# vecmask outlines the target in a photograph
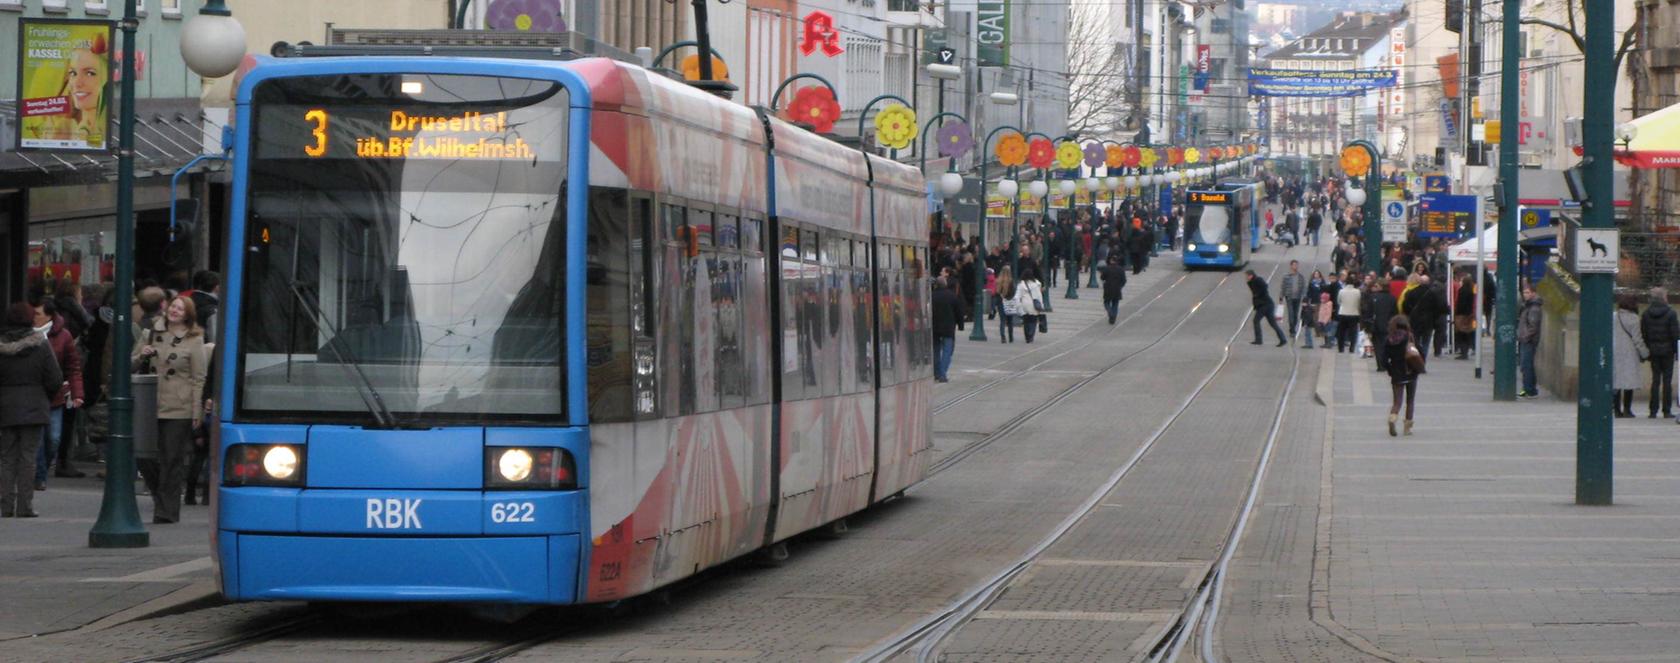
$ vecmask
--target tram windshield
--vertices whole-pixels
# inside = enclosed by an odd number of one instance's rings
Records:
[[[240,415],[249,419],[336,420],[381,425],[486,419],[552,421],[563,416],[563,274],[568,103],[564,88],[554,82],[482,76],[359,74],[271,80],[253,90],[253,157],[250,162],[238,356]]]
[[[1203,205],[1197,214],[1192,215],[1194,227],[1186,230],[1190,243],[1212,245],[1227,243],[1231,236],[1230,208],[1222,205]]]

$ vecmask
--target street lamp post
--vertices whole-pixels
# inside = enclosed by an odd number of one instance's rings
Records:
[[[1033,194],[1041,198],[1039,225],[1040,235],[1039,256],[1040,270],[1046,273],[1037,274],[1041,283],[1050,283],[1045,274],[1054,269],[1049,259],[1048,236],[1046,230],[1050,225],[1051,213],[1048,184],[1050,169],[1039,169],[1038,179],[1030,186]],[[1045,312],[1053,312],[1049,288],[1043,288],[1041,305]],[[1027,139],[1038,138],[1054,141],[1048,136],[1038,132],[1027,132]],[[1017,278],[1021,277],[1017,272]]]
[[[1611,328],[1614,275],[1603,273],[1576,274],[1581,283],[1580,366],[1577,435],[1576,503],[1582,505],[1610,505],[1613,501],[1613,428],[1611,418]],[[1585,181],[1588,195],[1582,228],[1587,229],[1614,229],[1614,196],[1612,150],[1612,125],[1615,116],[1614,3],[1594,3],[1585,16],[1585,99],[1583,129]],[[1505,271],[1505,260],[1513,251],[1500,254],[1501,322],[1503,326],[1504,283],[1516,281],[1515,271]],[[1500,251],[1506,252],[1504,229],[1507,225],[1502,218]],[[1504,140],[1515,143],[1509,133]]]
[[[1500,209],[1497,230],[1497,289],[1494,340],[1495,345],[1493,398],[1497,401],[1513,401],[1517,397],[1516,374],[1516,318],[1520,303],[1518,296],[1517,252],[1519,183],[1518,159],[1519,125],[1519,73],[1522,55],[1520,24],[1523,2],[1508,2],[1503,8],[1501,81],[1500,94],[1501,131],[1499,151],[1499,179],[1504,198],[1498,202]],[[1613,14],[1615,2],[1599,2],[1587,11],[1589,20],[1594,13]],[[1605,130],[1601,140],[1607,147],[1611,140],[1609,128],[1613,119],[1608,115],[1601,119]],[[1611,69],[1609,81],[1603,91],[1608,94],[1613,91],[1615,74]],[[1602,200],[1604,209],[1609,210],[1612,196],[1607,193]],[[1606,146],[1604,161],[1608,170],[1610,155]],[[1586,379],[1588,368],[1583,366],[1581,378]],[[1608,326],[1609,310],[1602,319]],[[1587,92],[1591,94],[1593,85],[1589,83]],[[1583,326],[1583,341],[1588,330]],[[1583,392],[1580,397],[1587,398],[1589,393]],[[1607,372],[1604,381],[1609,384]]]
[[[1060,184],[1060,189],[1067,201],[1068,222],[1062,233],[1063,252],[1066,265],[1066,275],[1067,287],[1063,297],[1067,299],[1078,299],[1077,287],[1078,263],[1075,251],[1077,244],[1074,237],[1077,224],[1073,218],[1076,212],[1075,201],[1075,194],[1079,185],[1072,179],[1063,179]]]
[[[1377,171],[1380,156],[1375,146],[1368,141],[1357,140],[1347,144],[1344,149],[1361,149],[1366,152],[1369,165],[1361,180],[1359,201],[1355,202],[1354,188],[1350,185],[1347,195],[1349,202],[1362,209],[1363,218],[1362,231],[1364,236],[1365,268],[1366,272],[1380,272],[1382,259],[1381,208],[1380,184]]]
[[[120,85],[117,207],[112,339],[112,355],[127,358],[134,342],[130,312],[133,298],[135,235],[133,202],[134,154],[136,33],[138,29],[137,0],[125,0],[120,28],[123,33],[122,79]],[[132,548],[149,546],[149,535],[140,521],[134,490],[135,464],[133,454],[134,419],[131,372],[126,361],[113,361],[109,384],[109,427],[106,474],[100,512],[87,537],[91,548]],[[244,54],[244,31],[221,0],[211,0],[183,26],[181,52],[186,64],[202,76],[219,77],[234,71]]]

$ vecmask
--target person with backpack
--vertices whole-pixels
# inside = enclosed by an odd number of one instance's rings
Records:
[[[1389,436],[1397,436],[1396,425],[1403,402],[1405,407],[1404,420],[1404,435],[1412,436],[1415,400],[1419,377],[1423,372],[1422,352],[1415,344],[1409,319],[1405,314],[1396,314],[1389,318],[1380,351],[1385,354],[1385,371],[1390,375],[1393,400],[1387,421]]]

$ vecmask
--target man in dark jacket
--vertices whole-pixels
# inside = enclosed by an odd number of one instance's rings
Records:
[[[63,385],[63,378],[48,342],[34,327],[35,309],[26,302],[18,302],[9,307],[0,336],[0,517],[36,517],[32,504],[34,485],[32,471],[52,407],[51,401]]]
[[[1538,398],[1535,358],[1540,340],[1542,317],[1541,301],[1532,287],[1523,287],[1521,294],[1523,299],[1522,306],[1517,317],[1517,336],[1519,355],[1519,369],[1521,373],[1521,388],[1519,398]]]
[[[960,314],[960,303],[957,295],[947,284],[944,278],[936,278],[934,282],[931,303],[932,330],[936,346],[935,377],[937,382],[948,382],[948,369],[953,356],[956,329],[961,326]]]
[[[1391,292],[1388,279],[1371,279],[1376,284],[1370,293],[1371,308],[1370,312],[1371,328],[1370,338],[1377,365],[1377,369],[1382,372],[1387,372],[1386,339],[1389,322],[1397,313],[1397,300]]]
[[[1411,325],[1415,342],[1420,352],[1427,359],[1430,352],[1430,343],[1434,336],[1435,320],[1442,313],[1437,303],[1438,294],[1432,287],[1431,278],[1427,275],[1421,275],[1419,285],[1405,293],[1402,308],[1407,316]]]
[[[1123,294],[1123,288],[1127,281],[1126,273],[1117,257],[1111,256],[1101,270],[1101,277],[1103,285],[1103,300],[1109,323],[1113,325],[1116,321],[1118,310]]]
[[[62,316],[58,315],[52,299],[31,301],[35,311],[34,328],[46,337],[60,370],[63,383],[53,397],[43,443],[38,449],[34,490],[45,490],[48,471],[56,458],[59,444],[63,438],[63,419],[71,414],[66,411],[81,407],[84,401],[81,356]],[[66,476],[81,476],[72,468],[65,468]]]
[[[1650,293],[1650,305],[1641,317],[1641,335],[1648,349],[1652,375],[1648,416],[1655,419],[1660,398],[1662,416],[1669,417],[1672,411],[1673,393],[1673,382],[1676,354],[1676,341],[1680,339],[1680,316],[1668,305],[1666,290],[1662,288],[1653,288]]]
[[[1277,346],[1281,347],[1287,344],[1287,339],[1284,332],[1279,325],[1275,317],[1275,305],[1269,294],[1268,286],[1263,278],[1258,276],[1253,270],[1245,270],[1245,277],[1248,286],[1251,291],[1251,298],[1253,307],[1254,345],[1260,345],[1263,341],[1263,332],[1260,326],[1262,318],[1271,326],[1278,338]]]

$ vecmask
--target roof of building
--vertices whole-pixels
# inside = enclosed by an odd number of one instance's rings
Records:
[[[136,99],[135,164],[137,177],[152,173],[171,173],[203,152],[204,136],[203,126],[208,122],[197,99]],[[117,159],[114,151],[81,153],[42,151],[14,151],[15,138],[7,136],[0,152],[0,173],[6,173],[7,180],[25,186],[110,181],[116,178]],[[0,117],[15,116],[16,100],[0,100]],[[114,112],[108,135],[117,137],[120,127]]]
[[[1391,13],[1367,12],[1349,12],[1339,15],[1329,23],[1266,55],[1266,59],[1303,59],[1342,60],[1357,59],[1387,35],[1390,28],[1405,20],[1406,12],[1402,9]]]

